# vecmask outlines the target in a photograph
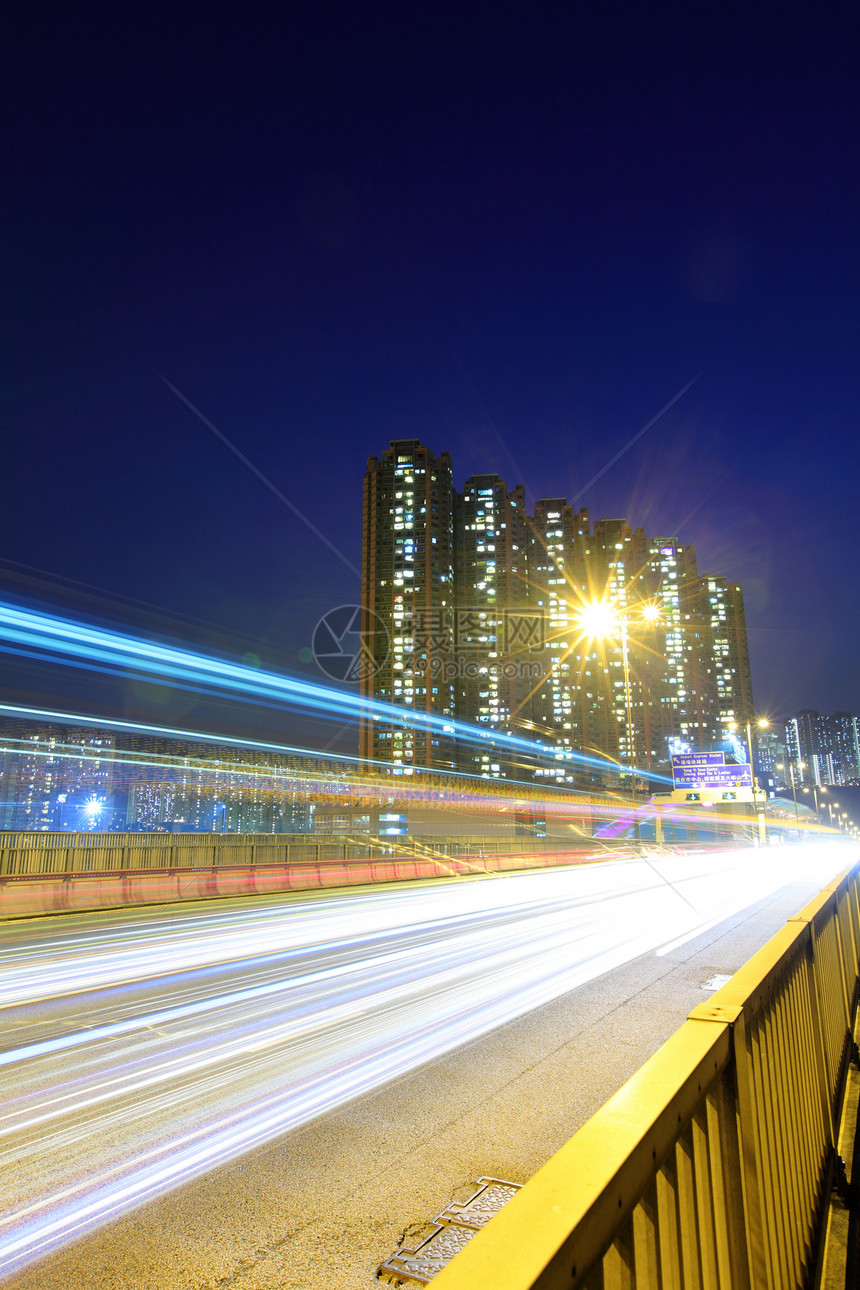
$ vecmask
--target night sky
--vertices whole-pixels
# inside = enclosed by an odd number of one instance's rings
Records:
[[[857,509],[860,108],[857,7],[695,6],[663,10],[544,5],[59,6],[34,2],[7,16],[3,160],[3,470],[0,590],[320,677],[301,655],[322,612],[358,597],[361,480],[367,458],[396,437],[416,437],[454,456],[455,480],[493,469],[534,497],[576,494],[694,376],[695,385],[580,500],[595,517],[616,516],[697,545],[700,569],[740,580],[745,588],[757,708],[778,716],[802,707],[860,709]],[[165,376],[345,555],[342,562],[162,382]],[[3,692],[24,701],[48,693],[33,668],[9,666]],[[54,695],[69,706],[101,703],[82,676]],[[159,704],[127,687],[124,710],[146,718]],[[189,702],[162,707],[193,726]]]

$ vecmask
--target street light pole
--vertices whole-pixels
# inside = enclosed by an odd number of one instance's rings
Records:
[[[804,788],[803,792],[807,792],[811,791],[813,798],[815,812],[819,823],[821,822],[820,817],[820,808],[819,789],[823,794],[826,790],[824,787],[813,784],[810,788]]]
[[[640,840],[640,832],[637,811],[637,801],[635,737],[632,710],[632,700],[629,671],[627,622],[624,612],[620,616],[620,626],[625,692],[627,727],[627,758],[631,773],[631,795],[634,829],[634,840],[638,844]]]
[[[759,804],[757,796],[751,720],[747,720],[745,724],[747,746],[749,758],[751,789],[754,811],[757,818],[758,834],[759,841],[763,843],[767,842],[766,821],[766,791],[764,798],[761,811],[759,811]],[[758,728],[763,729],[768,728],[769,720],[762,718],[756,722]],[[736,723],[731,723],[729,729],[738,729]]]
[[[626,606],[618,606],[605,598],[590,604],[583,604],[574,609],[584,638],[603,640],[610,638],[620,638],[623,665],[627,742],[627,762],[631,777],[631,798],[633,813],[634,835],[637,845],[640,840],[640,824],[637,812],[637,760],[629,659],[628,611]],[[641,622],[654,624],[660,616],[658,605],[643,603],[641,607]]]
[[[790,783],[794,805],[796,825],[799,827],[799,813],[797,800],[795,780],[794,775],[793,765],[789,760],[787,767],[789,771]],[[785,763],[777,764],[777,769],[786,769]]]

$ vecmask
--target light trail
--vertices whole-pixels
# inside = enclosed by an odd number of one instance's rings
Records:
[[[636,858],[506,877],[381,888],[357,893],[200,906],[41,920],[0,929],[4,1097],[0,1120],[0,1264],[8,1276],[104,1223],[540,1006],[619,964],[687,937],[798,879],[817,877],[821,885],[855,857],[851,847],[827,845]]]
[[[632,827],[628,798],[609,791],[587,791],[511,778],[489,779],[476,773],[411,766],[409,777],[392,780],[390,762],[375,762],[342,753],[322,755],[315,749],[232,738],[193,731],[0,703],[0,712],[28,719],[86,726],[205,744],[220,744],[211,757],[184,752],[168,753],[152,749],[134,750],[9,736],[0,745],[0,754],[74,766],[77,790],[104,791],[106,776],[110,775],[111,791],[142,783],[157,791],[247,791],[274,796],[293,793],[302,800],[351,799],[366,806],[391,802],[446,803],[449,809],[475,818],[471,830],[476,836],[485,832],[481,817],[526,809],[541,810],[558,824],[568,823],[575,831],[582,817],[588,817],[587,837],[591,838],[590,816],[601,816],[618,823],[616,834]],[[266,763],[266,753],[302,761],[276,765]],[[234,748],[236,758],[249,753],[261,762],[227,759]],[[652,773],[655,782],[665,777]]]
[[[405,706],[389,704],[349,691],[254,667],[179,646],[163,644],[104,627],[5,602],[0,602],[0,646],[5,652],[89,670],[167,680],[175,688],[211,695],[225,695],[270,707],[312,714],[325,719],[374,720],[451,736],[470,744],[491,745],[512,754],[517,753],[547,763],[557,763],[559,756],[557,748],[504,731],[475,725]],[[605,759],[566,750],[563,759],[605,770]]]

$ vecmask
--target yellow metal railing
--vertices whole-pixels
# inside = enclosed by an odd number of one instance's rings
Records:
[[[853,1047],[860,941],[860,866],[855,866],[826,888],[706,1003],[694,1009],[686,1023],[596,1115],[536,1174],[435,1280],[434,1290],[531,1290],[664,1287],[674,1290],[788,1290],[809,1284],[814,1272],[823,1218],[837,1165],[835,1145],[844,1082]]]

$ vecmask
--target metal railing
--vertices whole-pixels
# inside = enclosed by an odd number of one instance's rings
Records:
[[[686,1023],[596,1115],[566,1144],[433,1282],[434,1290],[528,1290],[665,1287],[680,1290],[787,1290],[811,1284],[820,1242],[822,1222],[838,1163],[835,1146],[844,1083],[853,1048],[860,941],[860,866],[856,866],[824,890],[759,951],[710,1001],[695,1008]]]
[[[148,834],[136,833],[0,832],[0,878],[48,876],[67,873],[111,873],[160,869],[182,869],[333,863],[372,858],[427,858],[538,855],[601,847],[589,837],[563,840],[538,837],[487,838],[470,836],[380,838],[303,834],[282,835],[262,834]]]

